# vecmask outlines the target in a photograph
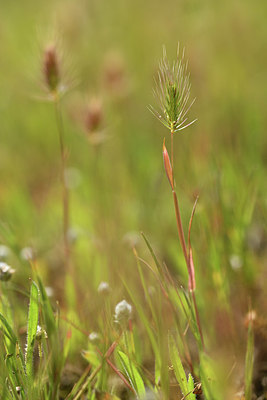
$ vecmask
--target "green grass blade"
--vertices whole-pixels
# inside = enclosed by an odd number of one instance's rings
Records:
[[[194,387],[194,380],[193,376],[189,373],[188,378],[188,390],[190,394],[187,396],[188,400],[194,400],[196,399],[196,395],[193,393]]]
[[[27,340],[27,347],[25,357],[26,372],[30,383],[33,379],[33,353],[35,340],[36,336],[38,321],[38,288],[34,281],[32,282],[30,296],[30,300],[28,317]]]
[[[150,243],[146,237],[143,232],[141,234],[146,244],[153,259],[155,263],[159,273],[160,273],[160,275],[162,270],[161,265],[156,256]]]
[[[160,360],[160,353],[158,347],[157,341],[155,337],[155,335],[152,329],[149,321],[144,312],[142,307],[136,300],[128,286],[124,280],[123,279],[123,283],[127,291],[128,292],[135,307],[138,315],[140,319],[143,323],[147,332],[153,350],[155,355],[156,359]]]
[[[188,387],[186,375],[183,367],[177,347],[174,339],[172,335],[169,335],[169,352],[175,375],[183,395],[185,396],[189,392]]]
[[[222,400],[224,397],[222,393],[222,388],[219,388],[214,366],[212,361],[208,356],[208,355],[201,351],[200,356],[200,377],[204,394],[205,400]]]
[[[39,278],[41,277],[37,277],[39,290],[40,292],[40,300],[42,307],[42,314],[43,314],[46,327],[46,331],[49,337],[53,334],[56,329],[56,325],[55,318],[51,304],[49,300],[45,289],[41,279]]]
[[[124,372],[128,378],[131,385],[137,394],[139,399],[141,399],[145,397],[146,393],[145,386],[142,378],[140,374],[135,366],[129,359],[127,355],[121,351],[118,351],[117,354],[118,356]]]

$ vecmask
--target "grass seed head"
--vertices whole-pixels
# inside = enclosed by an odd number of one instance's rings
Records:
[[[183,129],[195,122],[195,120],[188,123],[188,119],[187,115],[195,100],[190,101],[190,94],[191,88],[190,79],[190,75],[187,71],[187,63],[184,59],[184,50],[180,56],[178,47],[176,60],[171,65],[169,62],[167,56],[165,46],[163,49],[163,56],[159,64],[158,76],[154,90],[154,94],[159,104],[160,110],[159,112],[152,107],[149,108],[155,116],[173,133]]]

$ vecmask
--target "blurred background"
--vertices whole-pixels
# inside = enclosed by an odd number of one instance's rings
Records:
[[[1,115],[0,138],[0,239],[11,251],[10,262],[16,269],[16,283],[26,287],[30,269],[21,259],[21,250],[26,247],[34,248],[46,285],[53,288],[55,298],[62,299],[63,282],[61,275],[62,212],[60,178],[60,156],[54,106],[47,99],[42,71],[44,49],[55,37],[60,50],[61,74],[68,90],[61,102],[68,155],[66,177],[70,193],[70,236],[77,292],[75,301],[79,302],[79,317],[88,331],[95,329],[96,322],[92,316],[100,301],[95,295],[100,281],[107,280],[113,289],[114,305],[124,294],[122,278],[127,280],[138,294],[140,286],[131,247],[136,246],[141,256],[149,261],[149,255],[139,232],[145,232],[158,256],[164,261],[178,283],[187,286],[187,274],[178,242],[171,193],[162,163],[162,145],[164,137],[170,147],[169,133],[148,110],[149,104],[156,105],[152,90],[164,44],[171,62],[175,57],[178,43],[184,48],[191,76],[192,96],[196,101],[190,112],[190,119],[197,118],[197,122],[175,136],[175,175],[183,222],[187,226],[196,194],[200,197],[192,230],[192,240],[195,262],[198,299],[206,331],[218,330],[224,341],[229,332],[222,329],[225,324],[219,304],[230,303],[237,320],[242,322],[250,303],[260,312],[266,305],[266,199],[267,117],[266,113],[267,61],[266,53],[267,39],[266,17],[267,3],[244,0],[216,2],[210,0],[148,1],[59,0],[35,1],[25,0],[19,4],[14,1],[2,2],[0,24],[1,57],[0,70],[0,111]],[[25,308],[27,300],[17,307]]]

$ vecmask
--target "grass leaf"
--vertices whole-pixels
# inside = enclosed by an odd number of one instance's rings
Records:
[[[117,353],[124,372],[129,380],[130,383],[140,399],[144,398],[146,394],[145,386],[142,378],[140,374],[135,366],[129,359],[127,355],[121,351],[118,351]]]
[[[36,336],[38,321],[38,297],[39,293],[37,285],[32,281],[30,296],[30,300],[28,317],[27,340],[27,348],[25,356],[26,372],[29,380],[31,381],[33,378],[33,353],[35,340]]]
[[[180,387],[181,391],[184,396],[189,392],[188,387],[186,375],[183,367],[177,347],[177,346],[174,339],[172,335],[169,335],[169,349],[170,357],[174,370],[175,375]]]

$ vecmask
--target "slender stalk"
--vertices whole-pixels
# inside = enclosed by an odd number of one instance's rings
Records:
[[[175,210],[177,225],[179,238],[182,248],[185,260],[188,268],[188,272],[190,272],[188,258],[186,245],[184,233],[183,229],[182,224],[178,200],[176,193],[173,189],[172,191],[173,197]]]
[[[63,233],[64,255],[64,259],[66,271],[67,273],[70,269],[70,250],[68,238],[69,222],[69,193],[68,189],[66,185],[65,176],[66,161],[67,155],[64,143],[64,129],[62,116],[60,104],[60,101],[57,95],[54,96],[54,101],[57,125],[59,137],[60,155],[61,159],[60,176],[62,188],[62,195],[63,217]]]
[[[174,168],[174,154],[173,156],[174,150],[174,132],[175,131],[171,130],[171,161],[172,171]]]
[[[176,193],[174,190],[172,190],[174,203],[176,217],[178,232],[180,242],[183,252],[187,267],[190,278],[190,271],[189,256],[187,252],[187,249],[185,239],[184,232],[182,224],[181,217],[178,200]],[[198,328],[200,335],[203,348],[204,348],[204,342],[202,330],[199,316],[199,312],[197,306],[194,289],[190,291],[192,297],[194,306],[195,312]]]

